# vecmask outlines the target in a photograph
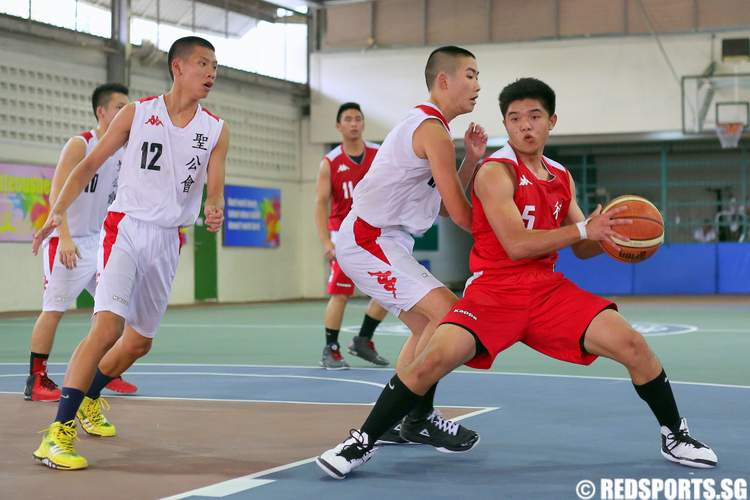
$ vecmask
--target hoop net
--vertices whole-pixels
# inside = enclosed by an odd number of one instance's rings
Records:
[[[716,127],[716,133],[723,149],[737,148],[745,125],[741,122],[728,122],[726,123],[718,123]]]

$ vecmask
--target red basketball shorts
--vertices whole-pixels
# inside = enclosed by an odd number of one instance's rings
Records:
[[[482,352],[465,364],[475,368],[489,369],[497,355],[517,342],[522,342],[538,352],[559,360],[584,365],[590,365],[597,357],[582,350],[580,340],[591,322],[600,312],[608,308],[618,308],[614,303],[581,289],[561,274],[547,270],[525,270],[516,273],[493,276],[489,273],[476,273],[468,282],[463,296],[443,319],[442,323],[455,324],[474,334],[488,351]]]

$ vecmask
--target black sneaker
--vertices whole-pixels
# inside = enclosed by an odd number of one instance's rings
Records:
[[[352,342],[348,347],[348,352],[353,355],[379,366],[387,366],[391,363],[376,351],[373,341],[366,337],[356,336],[352,338]]]
[[[707,445],[696,440],[690,436],[687,424],[686,419],[682,418],[680,422],[680,427],[678,432],[674,433],[668,428],[664,426],[661,427],[661,453],[667,460],[691,467],[702,468],[711,468],[716,466],[718,462],[718,458],[712,449]]]
[[[400,436],[409,442],[428,444],[434,447],[439,451],[447,453],[461,453],[470,451],[478,444],[480,437],[476,432],[466,428],[455,422],[444,419],[438,411],[434,409],[432,413],[425,419],[412,419],[407,415],[401,425]]]
[[[401,420],[393,426],[384,433],[375,443],[375,445],[384,445],[401,444],[410,443],[400,436]]]

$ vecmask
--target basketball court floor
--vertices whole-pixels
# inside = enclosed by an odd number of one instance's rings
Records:
[[[618,300],[624,315],[644,333],[666,367],[681,410],[696,437],[709,443],[719,454],[720,466],[710,470],[689,469],[665,461],[660,455],[658,426],[643,402],[635,394],[623,368],[603,358],[589,368],[563,364],[518,345],[499,358],[491,372],[462,369],[442,381],[435,401],[445,414],[480,432],[481,442],[475,450],[465,455],[444,455],[420,444],[380,448],[372,460],[344,481],[331,480],[311,462],[316,455],[345,438],[349,429],[360,425],[393,369],[374,368],[348,355],[352,370],[332,372],[316,367],[322,347],[322,301],[173,308],[167,313],[151,354],[128,371],[128,379],[140,386],[137,396],[111,397],[109,417],[118,426],[118,436],[109,440],[81,435],[77,449],[92,462],[89,470],[64,474],[38,466],[31,457],[38,435],[54,415],[56,404],[25,402],[21,394],[27,370],[28,337],[34,318],[30,316],[0,317],[3,348],[0,354],[0,440],[6,447],[0,459],[0,490],[16,498],[53,498],[60,490],[75,497],[140,498],[356,498],[390,495],[400,498],[577,498],[576,487],[580,481],[607,478],[659,478],[748,479],[747,450],[750,445],[750,371],[747,367],[750,335],[746,320],[750,300],[744,297],[702,298],[665,297]],[[71,350],[88,329],[88,315],[75,313],[64,317],[49,367],[52,378],[60,383]],[[381,353],[394,361],[405,336],[404,327],[389,317],[374,338]],[[366,302],[354,301],[347,311],[342,343],[356,332]]]

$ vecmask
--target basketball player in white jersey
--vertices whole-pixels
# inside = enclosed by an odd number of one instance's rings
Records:
[[[74,352],[67,371],[55,420],[46,431],[39,447],[34,452],[35,459],[52,468],[68,470],[87,468],[87,460],[75,451],[76,428],[74,418],[77,412],[82,425],[96,427],[102,435],[115,435],[114,427],[101,413],[101,399],[85,396],[102,388],[109,377],[119,375],[148,350],[166,309],[178,261],[179,227],[194,224],[199,214],[204,183],[208,186],[204,214],[208,231],[217,232],[223,223],[224,164],[229,143],[229,132],[223,121],[199,105],[214,85],[217,63],[213,46],[202,38],[190,36],[176,40],[168,53],[169,72],[173,79],[172,89],[164,95],[147,98],[123,107],[98,145],[72,172],[52,209],[47,222],[34,238],[33,251],[37,250],[42,239],[60,224],[67,208],[90,180],[106,158],[127,143],[118,182],[117,198],[110,208],[101,233],[98,263],[99,276],[91,331]],[[95,374],[97,365],[105,354],[112,359],[108,372]],[[125,321],[131,327],[123,331]]]
[[[415,235],[421,235],[431,227],[439,214],[447,215],[462,229],[469,231],[471,226],[471,208],[464,192],[486,148],[487,137],[482,128],[471,123],[464,136],[466,155],[457,173],[455,166],[455,152],[448,125],[454,117],[473,111],[479,91],[477,62],[472,53],[459,47],[449,46],[436,49],[428,58],[424,74],[431,99],[414,108],[386,137],[369,171],[355,189],[352,209],[341,225],[336,248],[338,262],[357,287],[382,305],[406,324],[412,333],[402,349],[397,362],[397,372],[410,364],[423,347],[442,318],[458,298],[412,256]],[[435,384],[400,424],[400,437],[406,441],[430,444],[443,452],[467,452],[480,440],[476,433],[457,424],[446,420],[433,407]],[[348,454],[357,449],[372,449],[366,434],[358,434],[320,457],[317,462],[328,474],[336,475],[327,464],[333,455]],[[351,445],[363,440],[364,448]]]
[[[57,327],[66,310],[71,306],[83,289],[87,289],[93,297],[96,284],[96,256],[100,229],[108,207],[114,199],[118,174],[123,151],[119,150],[107,159],[78,198],[72,204],[61,224],[43,244],[43,262],[44,284],[43,309],[34,326],[31,337],[30,374],[27,380],[24,394],[25,400],[42,401],[58,401],[61,389],[47,376],[47,360],[51,352]],[[54,202],[70,172],[93,148],[106,131],[115,115],[128,103],[128,88],[115,82],[98,86],[92,93],[92,108],[97,121],[97,129],[83,132],[69,139],[62,151],[53,177],[50,193],[50,204]],[[133,393],[138,389],[118,376],[106,386],[118,392]]]

